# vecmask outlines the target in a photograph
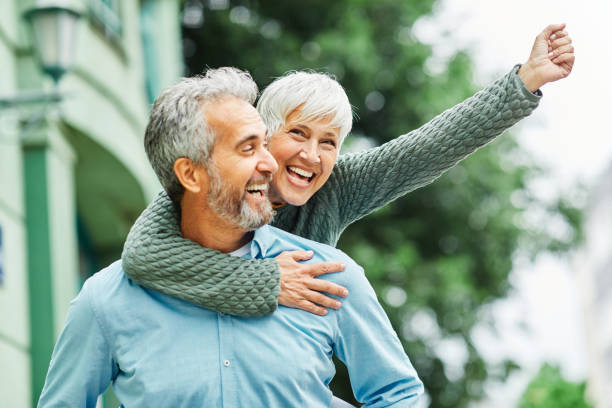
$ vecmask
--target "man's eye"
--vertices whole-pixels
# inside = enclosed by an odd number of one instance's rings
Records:
[[[254,146],[252,145],[245,145],[247,146],[243,147],[242,151],[246,153],[254,151]]]

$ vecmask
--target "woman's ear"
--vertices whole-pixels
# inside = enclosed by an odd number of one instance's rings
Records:
[[[180,157],[174,163],[174,172],[177,178],[186,191],[193,193],[200,193],[204,185],[208,183],[208,176],[206,171],[203,166],[195,164],[190,158]]]

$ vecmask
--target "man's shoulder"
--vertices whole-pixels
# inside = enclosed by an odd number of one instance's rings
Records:
[[[323,279],[332,281],[344,285],[351,281],[353,286],[362,280],[364,284],[368,282],[365,276],[363,268],[359,265],[349,256],[337,248],[332,246],[308,239],[274,227],[267,225],[259,229],[255,239],[256,245],[262,246],[259,249],[264,258],[273,258],[285,251],[313,251],[313,257],[304,263],[332,261],[345,263],[346,267],[342,273],[334,273],[319,276]]]
[[[349,269],[363,270],[352,258],[338,248],[302,237],[272,226],[266,225],[258,230],[255,237],[256,245],[261,245],[260,251],[265,258],[275,257],[284,251],[305,250],[312,250],[314,253],[313,261],[336,261],[346,263]]]
[[[108,285],[112,285],[120,281],[125,278],[125,275],[122,268],[122,264],[121,260],[117,260],[111,264],[106,267],[95,273],[86,280],[85,284],[97,287],[103,287]]]
[[[115,296],[119,293],[132,286],[129,280],[123,270],[121,260],[118,260],[101,270],[95,273],[85,281],[80,293],[80,296],[88,296],[96,300],[96,303],[102,302],[103,303],[113,296]]]

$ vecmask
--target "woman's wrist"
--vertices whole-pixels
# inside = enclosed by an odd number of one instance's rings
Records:
[[[541,79],[537,72],[528,61],[527,63],[521,65],[517,73],[523,82],[526,88],[532,93],[538,90],[545,83],[542,83]]]

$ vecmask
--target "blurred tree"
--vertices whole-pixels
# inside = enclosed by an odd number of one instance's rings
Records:
[[[569,382],[562,377],[559,368],[548,364],[544,364],[537,375],[532,379],[527,388],[520,401],[519,408],[590,408],[593,406],[585,401],[585,392],[586,384]]]
[[[500,367],[488,366],[475,348],[471,335],[474,326],[486,319],[479,307],[506,294],[509,288],[508,277],[516,252],[532,255],[544,249],[566,251],[579,239],[580,212],[568,202],[542,203],[531,195],[525,184],[538,172],[510,138],[503,137],[453,169],[435,183],[412,193],[355,224],[344,234],[339,246],[363,266],[427,389],[432,407],[465,407],[472,400],[482,397],[486,378],[505,378],[517,365],[508,360]],[[415,128],[473,93],[471,65],[468,55],[460,52],[435,74],[426,68],[431,49],[415,39],[411,28],[418,18],[431,12],[435,0],[394,1],[390,0],[270,1],[189,0],[184,3],[183,22],[184,50],[187,74],[197,74],[207,67],[231,65],[250,71],[262,89],[275,77],[289,70],[310,68],[334,73],[343,85],[358,114],[353,133],[365,135],[375,144],[382,143]],[[347,374],[339,364],[339,371],[332,384],[335,394],[353,400]]]

